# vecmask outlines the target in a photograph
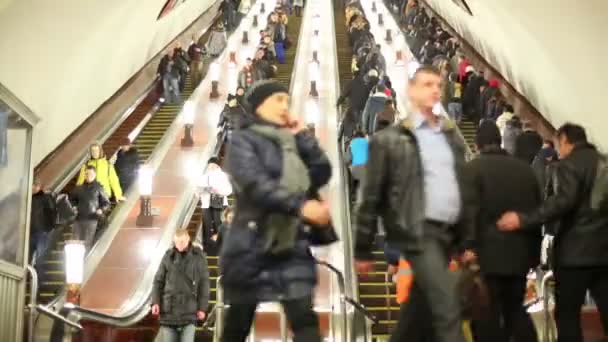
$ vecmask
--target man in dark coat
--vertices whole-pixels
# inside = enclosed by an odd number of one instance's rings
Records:
[[[132,144],[129,138],[125,138],[117,154],[117,158],[114,166],[120,181],[121,189],[126,193],[130,188],[136,179],[140,164],[139,156],[136,148],[132,146]]]
[[[600,155],[594,146],[588,143],[585,128],[568,122],[558,129],[559,151],[561,159],[556,168],[557,193],[546,200],[534,210],[518,210],[505,213],[497,224],[500,228],[507,231],[522,229],[553,221],[558,221],[554,242],[554,270],[556,282],[556,319],[558,334],[558,341],[582,341],[581,317],[580,312],[588,289],[597,304],[604,328],[608,325],[608,216],[591,208],[591,194],[594,187]]]
[[[226,302],[231,305],[226,317],[223,338],[223,342],[242,342],[248,336],[258,301],[280,301],[284,308],[296,341],[321,342],[318,318],[313,309],[313,294],[316,283],[316,266],[309,247],[311,243],[306,233],[312,229],[304,224],[326,226],[330,220],[329,205],[323,200],[310,199],[309,194],[317,193],[318,189],[327,184],[331,176],[331,166],[326,155],[320,148],[316,139],[305,131],[299,120],[291,116],[288,110],[289,97],[287,88],[275,81],[262,81],[251,86],[246,95],[250,108],[249,122],[233,133],[233,137],[228,146],[226,168],[234,184],[236,199],[236,212],[228,235],[224,238],[220,258],[220,267]],[[295,182],[300,182],[303,177],[308,180],[308,190],[293,191]],[[259,131],[276,132],[281,138],[280,144]],[[296,144],[296,148],[282,149],[286,140]],[[277,231],[274,222],[284,222]],[[294,233],[286,237],[280,232]]]
[[[164,341],[194,341],[195,329],[196,322],[205,319],[209,301],[209,274],[206,256],[202,249],[191,244],[188,229],[178,229],[174,236],[174,246],[165,253],[155,277],[152,296],[152,315],[160,315],[160,333]]]
[[[76,203],[77,215],[74,225],[74,238],[78,240],[84,241],[87,253],[89,252],[93,244],[98,224],[98,220],[102,218],[105,213],[110,207],[110,202],[104,189],[97,181],[96,168],[93,166],[86,166],[85,173],[85,182],[74,189],[70,197],[72,201]]]
[[[56,209],[55,200],[51,194],[45,192],[40,181],[37,179],[33,181],[30,226],[29,262],[33,264],[33,258],[35,254],[38,261],[46,253],[49,237],[49,233],[54,229],[57,214]]]
[[[517,138],[515,142],[515,149],[514,153],[516,157],[520,159],[531,165],[535,157],[541,149],[543,144],[543,140],[539,133],[532,129],[528,122],[523,122],[523,131]]]
[[[526,163],[511,156],[500,148],[501,138],[499,130],[494,121],[483,121],[477,133],[476,142],[480,156],[467,164],[465,168],[470,204],[471,214],[475,219],[471,221],[475,224],[475,246],[482,275],[488,289],[489,297],[489,315],[480,321],[474,322],[481,341],[510,341],[513,336],[516,341],[536,341],[536,337],[534,327],[522,304],[524,300],[526,288],[526,276],[530,269],[539,263],[540,255],[541,225],[534,225],[523,231],[511,232],[500,231],[496,226],[496,221],[503,212],[510,210],[528,211],[537,207],[541,202],[538,183],[532,168]]]

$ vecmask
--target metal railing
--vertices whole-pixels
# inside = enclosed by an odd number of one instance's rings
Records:
[[[348,325],[349,320],[348,319],[347,304],[351,306],[370,321],[377,324],[379,321],[373,314],[357,301],[347,295],[345,291],[346,285],[345,278],[341,271],[340,271],[334,266],[327,262],[319,260],[315,260],[317,264],[324,267],[333,273],[337,278],[340,295],[340,314],[343,320],[344,331],[341,337],[342,338],[342,342],[355,341],[355,339],[350,337],[353,332],[352,327]]]
[[[45,315],[56,321],[60,321],[68,326],[81,331],[84,328],[79,324],[70,320],[54,311],[45,305],[37,304],[38,286],[38,274],[34,267],[27,265],[26,270],[29,274],[31,278],[30,285],[30,300],[27,307],[28,313],[28,342],[33,342],[35,339],[35,325],[37,317],[37,312]]]

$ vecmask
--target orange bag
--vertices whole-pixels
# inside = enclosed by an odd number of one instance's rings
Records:
[[[410,291],[413,281],[413,272],[410,265],[408,261],[404,259],[400,259],[398,266],[398,270],[396,274],[396,300],[399,305],[407,301],[409,297]]]

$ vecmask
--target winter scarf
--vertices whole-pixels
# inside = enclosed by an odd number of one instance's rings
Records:
[[[289,130],[267,126],[259,125],[252,125],[249,129],[269,139],[277,144],[281,147],[282,155],[282,173],[280,181],[280,186],[285,187],[289,193],[303,193],[307,192],[310,186],[310,180],[307,167],[299,156],[295,137]],[[266,221],[265,230],[265,242],[264,251],[276,254],[288,251],[295,247],[298,230],[299,219],[288,215],[275,213],[270,215]]]

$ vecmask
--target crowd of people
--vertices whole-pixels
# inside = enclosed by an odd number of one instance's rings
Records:
[[[364,273],[372,270],[372,248],[375,235],[384,230],[389,271],[394,272],[405,266],[408,275],[413,274],[391,341],[464,341],[465,335],[461,323],[463,319],[471,320],[472,332],[466,339],[480,341],[537,341],[536,331],[524,305],[528,272],[539,265],[542,239],[553,241],[551,266],[555,273],[556,318],[559,341],[582,341],[580,311],[588,289],[596,302],[604,326],[608,327],[606,316],[608,311],[606,253],[608,215],[593,199],[606,197],[603,183],[605,159],[587,139],[584,128],[568,123],[558,128],[556,136],[557,150],[552,140],[545,140],[517,115],[501,94],[497,79],[487,79],[471,65],[460,49],[458,40],[454,38],[414,0],[406,1],[387,1],[387,5],[399,10],[409,46],[421,65],[409,80],[408,96],[415,110],[405,119],[382,131],[369,129],[369,112],[354,122],[363,128],[350,137],[346,134],[354,186],[362,183],[355,212],[357,269]],[[355,59],[361,42],[367,34],[362,8],[355,2],[345,9]],[[464,118],[471,120],[478,128],[475,144],[480,154],[473,161],[465,162],[465,143],[456,133],[456,124]],[[347,86],[346,95],[356,84],[363,93],[350,99],[346,119],[369,107],[370,99],[364,107],[363,100],[378,93],[362,76],[355,73],[355,83]],[[456,289],[461,287],[449,265],[456,263],[464,279],[475,283],[478,289],[463,302]],[[448,109],[449,119],[434,114],[438,102]],[[580,282],[573,281],[575,275],[579,275]]]
[[[528,272],[540,264],[541,241],[552,241],[550,266],[555,272],[556,319],[559,342],[582,342],[580,311],[588,289],[597,303],[604,327],[608,326],[608,160],[588,140],[583,126],[567,123],[558,128],[554,139],[545,140],[515,113],[500,91],[498,82],[476,71],[459,48],[459,43],[415,0],[385,0],[399,15],[412,51],[421,66],[409,76],[406,94],[413,110],[406,116],[399,113],[384,56],[358,0],[344,6],[352,54],[352,79],[344,87],[337,104],[344,107],[343,130],[354,210],[356,271],[364,274],[373,271],[376,235],[385,234],[384,245],[390,273],[406,272],[409,280],[398,295],[401,313],[390,341],[537,341],[536,331],[524,305]],[[319,321],[312,305],[317,279],[316,263],[310,249],[337,241],[328,203],[318,192],[333,176],[329,158],[319,145],[312,127],[306,127],[289,110],[289,90],[273,79],[295,37],[287,37],[288,16],[293,9],[300,16],[305,2],[281,0],[269,16],[255,53],[239,71],[237,90],[228,96],[218,126],[227,132],[225,158],[212,157],[199,184],[203,214],[201,233],[202,248],[192,241],[187,229],[177,229],[172,247],[166,252],[155,277],[151,311],[159,317],[164,340],[194,341],[195,323],[207,317],[209,301],[209,273],[205,252],[218,254],[225,303],[231,305],[224,320],[223,342],[245,342],[259,302],[274,301],[282,303],[296,342],[320,342]],[[73,216],[75,236],[90,250],[101,220],[110,208],[112,198],[119,203],[135,180],[139,161],[136,149],[127,140],[115,157],[106,157],[100,144],[92,144],[89,159],[81,168],[77,186],[69,198],[76,210],[43,191],[41,182],[33,182],[31,253],[43,255],[48,233],[56,225],[57,217]],[[204,45],[194,40],[185,53],[179,45],[159,65],[165,99],[170,103],[179,103],[187,74],[201,82],[205,55],[218,56],[226,46],[225,28],[232,31],[251,6],[250,1],[222,1],[222,19]],[[476,146],[479,156],[467,162],[466,145],[456,124],[465,118],[477,124]],[[464,294],[462,279],[476,286],[475,292]],[[439,102],[447,109],[449,117],[440,116],[435,109]],[[471,321],[471,333],[463,329],[462,320]],[[234,196],[236,207],[231,207],[227,197]]]

